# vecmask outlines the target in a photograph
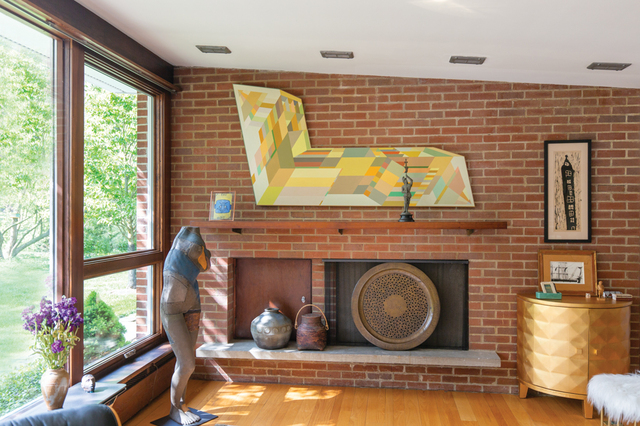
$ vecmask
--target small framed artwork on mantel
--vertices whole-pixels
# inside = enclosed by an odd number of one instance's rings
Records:
[[[591,242],[591,140],[571,140],[567,141],[544,141],[544,216],[545,242],[572,243],[580,243]]]
[[[209,220],[213,221],[224,220],[232,221],[234,219],[235,203],[235,192],[212,192],[211,195]]]

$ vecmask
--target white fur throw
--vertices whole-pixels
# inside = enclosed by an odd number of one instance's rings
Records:
[[[592,377],[588,384],[587,396],[590,403],[600,412],[604,407],[604,413],[613,421],[618,422],[621,420],[626,423],[640,421],[640,370],[634,374],[602,374]]]

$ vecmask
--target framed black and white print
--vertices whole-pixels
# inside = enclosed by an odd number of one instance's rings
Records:
[[[544,148],[544,190],[545,194],[544,213],[545,242],[574,243],[591,242],[591,140],[571,140],[567,141],[545,141]]]

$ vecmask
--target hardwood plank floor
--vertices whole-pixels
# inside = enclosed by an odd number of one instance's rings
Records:
[[[232,383],[192,380],[187,390],[188,406],[220,416],[206,425],[263,426],[444,426],[592,426],[599,425],[599,418],[589,420],[582,418],[581,401],[549,396],[528,398],[522,400],[516,395],[367,388],[347,388],[272,384]],[[127,422],[124,426],[143,426],[168,414],[169,396],[168,390]]]

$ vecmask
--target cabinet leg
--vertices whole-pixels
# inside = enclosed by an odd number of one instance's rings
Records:
[[[528,390],[528,386],[527,386],[524,384],[520,383],[519,386],[519,396],[522,400],[523,399],[527,397]]]
[[[587,419],[592,419],[593,417],[593,407],[586,399],[584,400],[583,401],[583,409],[584,417]]]

